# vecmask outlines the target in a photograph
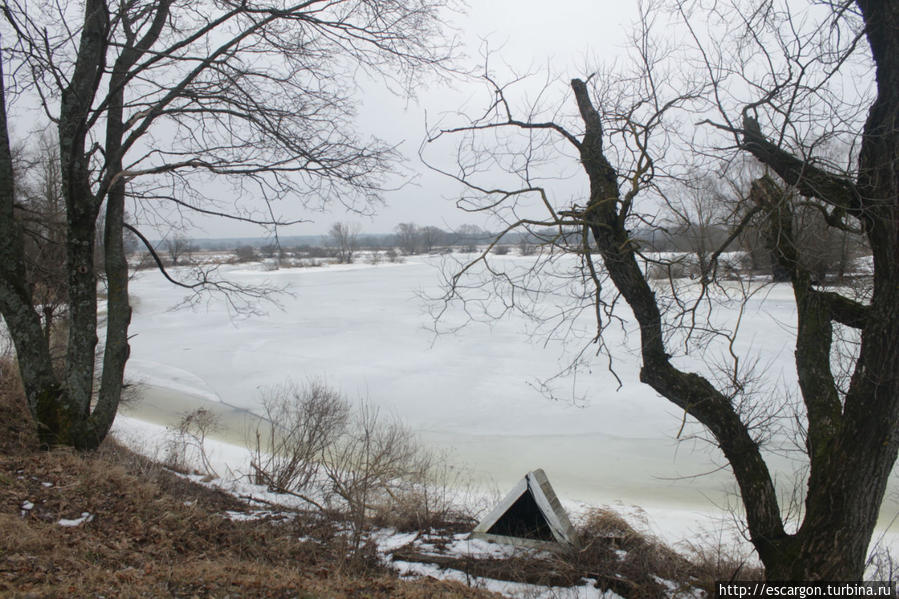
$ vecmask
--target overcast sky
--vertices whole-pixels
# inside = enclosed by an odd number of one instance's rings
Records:
[[[585,76],[601,62],[608,62],[621,53],[636,15],[636,2],[613,2],[606,0],[557,0],[551,3],[535,0],[470,0],[466,14],[450,16],[465,44],[465,67],[473,68],[481,64],[480,50],[485,39],[495,51],[495,62],[501,61],[518,72],[537,72],[541,82],[548,70],[564,82],[575,76]],[[452,196],[455,189],[449,180],[423,167],[418,158],[418,149],[425,136],[425,124],[461,107],[473,112],[483,108],[484,87],[459,80],[450,87],[432,84],[411,101],[392,95],[378,85],[366,85],[358,119],[359,131],[373,134],[399,147],[405,158],[404,164],[416,175],[416,182],[384,195],[387,202],[373,217],[348,214],[336,208],[330,213],[307,212],[301,215],[315,221],[282,229],[281,235],[305,235],[324,234],[334,221],[358,222],[364,233],[391,233],[399,221],[450,228],[467,223],[484,224],[484,220],[462,212],[455,207]],[[264,231],[237,223],[194,219],[199,228],[189,234],[196,237],[262,236]]]
[[[541,89],[548,77],[559,82],[560,93],[564,93],[572,76],[585,77],[602,64],[609,64],[622,54],[636,17],[637,3],[632,1],[588,0],[469,0],[465,13],[447,13],[448,28],[455,30],[463,44],[459,67],[468,71],[483,68],[483,46],[488,43],[491,53],[491,70],[508,73],[534,73],[531,89]],[[286,218],[301,218],[311,221],[280,229],[280,235],[322,235],[337,221],[358,223],[363,234],[391,233],[400,221],[451,229],[465,223],[490,226],[484,217],[463,213],[453,202],[459,190],[451,180],[428,169],[419,161],[418,151],[425,137],[426,125],[443,119],[460,124],[448,114],[463,111],[471,115],[483,111],[490,97],[482,83],[460,77],[446,85],[433,81],[410,99],[391,94],[382,83],[360,81],[357,127],[360,138],[375,136],[400,149],[410,183],[383,196],[386,202],[373,216],[349,214],[336,205],[331,212],[299,211],[296,205],[275,207]],[[195,238],[266,236],[266,230],[245,223],[189,215],[192,228],[185,233]],[[38,101],[25,95],[13,104],[19,117],[11,123],[13,137],[30,144],[47,121]],[[213,185],[209,194],[227,205],[232,200],[244,202],[249,198],[227,197],[233,193],[226,185]],[[155,229],[144,217],[139,224],[150,237],[165,237],[173,231],[168,225]],[[577,193],[577,185],[584,183],[576,176],[566,191],[569,196]],[[440,158],[435,148],[429,148],[429,158]]]

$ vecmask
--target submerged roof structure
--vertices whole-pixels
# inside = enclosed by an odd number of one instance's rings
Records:
[[[478,525],[472,532],[472,537],[508,544],[545,548],[576,544],[575,532],[566,513],[542,469],[538,469],[526,474],[504,498]]]

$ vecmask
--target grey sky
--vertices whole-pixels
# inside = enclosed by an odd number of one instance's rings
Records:
[[[494,53],[491,62],[519,73],[536,72],[535,83],[544,81],[547,72],[564,81],[578,75],[584,75],[601,63],[610,61],[621,52],[636,14],[636,3],[599,0],[558,0],[552,3],[534,0],[471,0],[466,14],[451,17],[465,44],[462,64],[469,69],[482,64],[481,49],[485,39]],[[408,100],[392,95],[378,84],[362,84],[364,101],[359,108],[359,131],[375,135],[399,147],[405,158],[404,164],[415,176],[415,182],[385,195],[387,205],[380,207],[373,217],[349,214],[336,207],[329,213],[288,211],[292,214],[315,221],[282,229],[282,235],[325,234],[333,221],[358,221],[364,233],[390,233],[400,221],[451,228],[469,222],[480,224],[478,217],[462,213],[452,202],[452,182],[422,166],[416,153],[425,135],[426,118],[432,122],[446,112],[466,108],[472,111],[482,107],[484,88],[459,79],[451,87],[433,84],[421,90],[415,99]],[[239,223],[192,218],[198,229],[189,234],[198,237],[258,236],[265,233],[259,229]]]
[[[491,67],[503,81],[515,74],[535,73],[532,81],[524,84],[524,89],[540,90],[548,78],[559,83],[560,94],[567,90],[565,82],[574,76],[585,76],[602,64],[610,63],[623,52],[636,15],[637,2],[600,0],[557,0],[551,3],[535,0],[469,0],[466,12],[447,15],[448,26],[457,32],[463,44],[459,67],[468,71],[482,68],[484,47],[489,45]],[[485,87],[474,79],[459,77],[448,84],[431,82],[410,99],[391,94],[382,83],[357,80],[359,100],[357,124],[359,137],[375,136],[398,148],[404,157],[402,164],[411,183],[384,194],[385,204],[372,216],[348,213],[336,205],[327,213],[305,210],[286,200],[275,205],[276,213],[288,219],[302,218],[308,222],[280,229],[282,235],[324,235],[334,221],[358,222],[363,233],[390,233],[400,221],[451,228],[468,223],[487,225],[486,219],[457,210],[453,200],[458,191],[451,180],[427,169],[418,159],[418,149],[425,136],[425,126],[460,110],[473,114],[484,109],[491,97]],[[185,232],[190,237],[259,237],[267,233],[259,227],[245,223],[189,214],[191,229]],[[12,135],[29,146],[48,122],[37,100],[26,93],[13,103],[16,116],[12,123]],[[237,203],[253,206],[252,196],[239,196],[228,183],[212,183],[201,192],[225,206]],[[144,216],[140,225],[150,237],[166,236],[172,229],[166,225],[154,229]]]

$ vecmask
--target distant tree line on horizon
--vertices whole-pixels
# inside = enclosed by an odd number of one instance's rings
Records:
[[[352,263],[357,251],[385,252],[387,261],[396,261],[397,257],[452,252],[472,253],[497,240],[497,233],[472,224],[450,229],[410,222],[399,223],[391,234],[365,234],[358,223],[334,222],[327,235],[284,236],[274,240],[270,237],[207,239],[191,239],[180,231],[153,243],[155,249],[171,267],[189,263],[193,254],[200,251],[233,252],[237,262],[290,258],[332,259],[340,263]],[[703,271],[712,253],[723,246],[727,252],[740,252],[739,271],[770,275],[774,281],[786,281],[787,276],[772,257],[771,249],[760,226],[749,226],[736,238],[728,240],[732,228],[716,219],[703,221],[701,210],[688,216],[671,210],[661,224],[634,229],[630,236],[644,254],[679,253],[688,258],[673,271],[676,276],[683,277]],[[855,259],[871,254],[863,237],[849,231],[838,231],[828,226],[820,212],[808,209],[796,211],[794,218],[798,234],[796,242],[808,263],[806,267],[821,283],[832,280],[841,281],[852,272]],[[581,232],[546,228],[545,230],[508,232],[491,250],[500,255],[512,252],[525,256],[533,255],[539,247],[561,242]],[[144,250],[135,239],[126,245],[129,253]],[[670,274],[671,265],[666,265],[665,277]]]

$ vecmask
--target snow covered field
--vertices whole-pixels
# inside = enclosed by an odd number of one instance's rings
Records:
[[[654,528],[667,538],[687,537],[696,526],[716,527],[722,508],[736,504],[733,482],[717,449],[701,441],[676,441],[683,414],[637,380],[636,336],[625,337],[617,328],[609,343],[617,357],[616,370],[624,385],[620,390],[601,357],[588,369],[556,380],[556,401],[537,391],[536,383],[561,371],[581,346],[530,334],[534,324],[513,313],[488,325],[473,324],[451,335],[434,336],[432,319],[420,294],[438,295],[438,258],[425,257],[398,264],[335,266],[265,272],[247,267],[228,267],[224,274],[236,282],[287,285],[292,295],[279,298],[283,309],[268,308],[268,315],[236,319],[219,299],[193,309],[170,310],[184,294],[154,271],[142,271],[131,285],[134,306],[132,352],[125,378],[143,382],[144,401],[126,409],[124,413],[158,423],[170,423],[197,405],[213,405],[229,427],[221,437],[234,443],[244,440],[243,416],[258,407],[261,390],[291,379],[319,378],[353,398],[363,398],[407,423],[427,445],[446,450],[451,463],[465,470],[478,487],[506,492],[526,471],[543,467],[563,502],[645,507]],[[792,381],[792,343],[787,334],[795,319],[789,288],[773,287],[753,298],[745,314],[739,350],[760,353],[766,379]],[[771,457],[780,482],[787,483],[796,464],[783,457]],[[886,525],[899,510],[895,490],[884,505],[881,521]],[[561,298],[546,297],[547,310]],[[508,256],[509,265],[527,259]],[[583,334],[591,324],[585,318]]]

